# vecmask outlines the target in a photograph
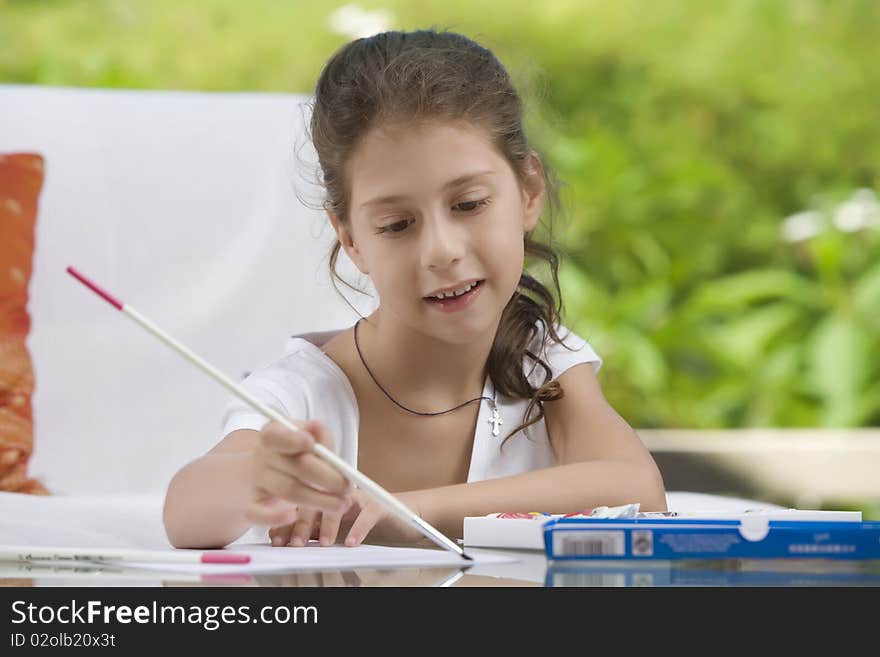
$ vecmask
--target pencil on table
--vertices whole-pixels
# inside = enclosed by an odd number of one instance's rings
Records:
[[[157,550],[123,549],[56,547],[2,545],[0,549],[0,562],[64,561],[69,562],[141,562],[227,564],[248,564],[251,559],[250,555],[226,550]]]

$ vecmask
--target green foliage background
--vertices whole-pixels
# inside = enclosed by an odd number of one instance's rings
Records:
[[[634,427],[875,426],[880,424],[880,225],[874,193],[880,188],[880,3],[873,0],[588,1],[396,1],[358,3],[364,10],[388,10],[394,30],[442,26],[468,34],[493,50],[514,74],[529,102],[528,129],[537,147],[564,182],[566,213],[557,227],[566,324],[589,340],[606,361],[601,374],[607,398]],[[332,31],[327,17],[344,3],[215,0],[181,1],[0,0],[0,82],[103,87],[311,92],[323,61],[350,37]],[[840,230],[833,220],[854,195],[871,202],[873,226],[853,231]],[[792,242],[781,238],[784,218],[807,211],[821,230],[812,238]]]

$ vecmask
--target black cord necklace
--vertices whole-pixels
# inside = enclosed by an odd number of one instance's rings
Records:
[[[445,411],[426,413],[415,411],[407,408],[395,400],[379,383],[366,363],[361,351],[358,340],[358,326],[361,320],[359,318],[354,327],[354,339],[357,350],[362,363],[372,379],[389,400],[402,409],[412,414],[423,416],[434,416],[449,413],[475,401],[479,401],[484,399],[489,401],[492,412],[492,417],[487,421],[493,425],[491,433],[495,436],[499,436],[500,426],[503,422],[500,417],[497,406],[497,393],[493,387],[493,397],[482,396],[472,399]]]

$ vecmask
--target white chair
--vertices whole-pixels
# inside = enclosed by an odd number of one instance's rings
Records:
[[[46,158],[46,180],[40,199],[29,307],[33,327],[28,343],[35,367],[35,449],[29,470],[55,494],[147,493],[163,491],[174,472],[185,462],[204,452],[219,439],[220,413],[229,392],[70,277],[64,268],[75,266],[234,379],[279,356],[288,335],[352,324],[357,316],[331,289],[326,258],[334,236],[325,214],[305,207],[296,194],[318,196],[294,171],[296,148],[301,159],[314,160],[303,130],[305,96],[278,94],[196,93],[0,86],[0,151],[37,151]],[[339,268],[350,281],[357,272],[342,252]],[[364,312],[364,298],[349,291],[347,296]]]

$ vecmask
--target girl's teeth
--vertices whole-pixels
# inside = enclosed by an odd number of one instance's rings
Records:
[[[461,290],[451,293],[447,293],[435,296],[431,298],[436,298],[441,299],[454,297],[461,296],[471,290],[476,284],[476,283],[467,286]]]

